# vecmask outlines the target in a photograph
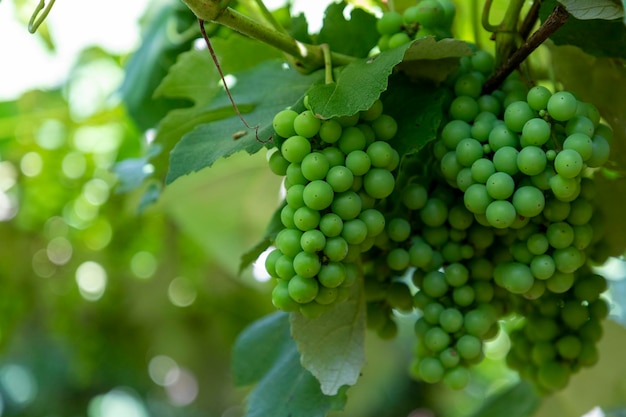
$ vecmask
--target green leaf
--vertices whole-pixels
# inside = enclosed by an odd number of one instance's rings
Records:
[[[425,78],[437,81],[441,81],[457,68],[460,57],[471,55],[472,51],[465,42],[449,39],[437,41],[431,37],[418,40],[370,58],[357,60],[344,67],[337,78],[335,83],[315,86],[308,92],[309,103],[315,113],[324,118],[336,117],[355,114],[360,111],[368,109],[387,87],[389,77],[396,66],[404,72],[415,78]]]
[[[623,19],[611,20],[579,20],[571,15],[566,23],[549,38],[557,45],[572,45],[580,48],[589,54],[599,57],[603,57],[626,58],[626,28]],[[547,0],[542,3],[540,10],[540,15],[542,22],[553,10],[557,4],[556,0]]]
[[[154,171],[154,167],[149,161],[161,153],[161,147],[157,144],[156,144],[149,147],[145,155],[137,158],[129,158],[121,161],[112,166],[112,170],[118,177],[119,182],[116,188],[117,192],[124,193],[132,190],[142,185],[145,180],[153,175]]]
[[[239,271],[240,274],[246,268],[256,261],[263,252],[270,247],[279,231],[284,228],[281,221],[281,211],[285,204],[283,204],[275,211],[267,227],[262,239],[252,248],[242,255]]]
[[[292,69],[286,68],[281,61],[267,61],[252,69],[236,74],[237,83],[231,90],[233,98],[242,112],[247,123],[251,126],[259,126],[258,134],[253,130],[244,130],[244,136],[235,139],[235,135],[242,131],[242,122],[232,109],[228,99],[224,93],[211,102],[204,112],[204,117],[214,119],[213,123],[205,123],[198,126],[192,131],[186,134],[173,150],[170,157],[170,167],[166,180],[169,184],[177,178],[210,166],[219,158],[226,157],[242,150],[252,154],[264,147],[274,134],[272,123],[273,116],[279,111],[288,107],[302,97],[311,84],[319,80],[321,74],[317,73],[305,76]]]
[[[580,20],[600,19],[609,20],[624,18],[624,6],[620,1],[606,0],[558,0],[567,10],[571,15]]]
[[[315,319],[308,319],[300,314],[293,314],[291,318],[291,332],[294,339],[302,356],[302,365],[314,375],[320,383],[322,392],[327,395],[336,395],[341,387],[354,385],[357,381],[365,361],[364,345],[366,328],[365,323],[366,318],[363,294],[360,289],[356,289],[348,300],[338,305],[328,312]]]
[[[232,366],[236,385],[240,386],[258,383],[248,398],[248,410],[247,417],[324,417],[332,409],[342,409],[346,400],[345,392],[332,396],[325,396],[321,391],[318,381],[300,365],[300,357],[295,344],[289,333],[289,319],[287,314],[278,312],[256,321],[243,331],[235,342]]]
[[[392,114],[398,125],[398,131],[395,137],[390,142],[398,152],[402,156],[417,152],[428,143],[437,137],[437,131],[443,119],[443,106],[448,93],[445,89],[426,81],[415,83],[410,81],[406,76],[400,74],[391,78],[389,82],[389,89],[381,96],[385,113]]]
[[[537,409],[541,403],[541,399],[536,392],[531,384],[525,381],[522,381],[501,393],[495,395],[488,398],[483,406],[471,416],[473,417],[530,417]]]
[[[344,15],[344,10],[347,5],[344,1],[339,3],[331,3],[326,10],[322,28],[317,39],[319,44],[328,44],[331,51],[357,57],[366,57],[371,49],[377,44],[379,36],[376,30],[376,17],[359,8],[354,8],[350,15],[350,19],[346,19]]]

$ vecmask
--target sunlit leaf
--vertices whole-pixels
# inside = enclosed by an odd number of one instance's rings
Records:
[[[352,56],[361,57],[365,57],[376,44],[378,40],[379,36],[376,30],[376,18],[372,15],[360,8],[355,8],[351,11],[349,20],[344,15],[344,10],[347,5],[344,1],[339,3],[331,3],[326,10],[323,25],[317,40],[319,44],[327,43],[332,51]]]
[[[569,13],[576,18],[582,20],[599,19],[610,20],[619,19],[624,17],[624,6],[620,1],[606,0],[559,0],[559,3],[563,4]]]

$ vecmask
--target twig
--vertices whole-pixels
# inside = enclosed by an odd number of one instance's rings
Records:
[[[541,6],[542,0],[535,0],[532,5],[525,17],[520,27],[519,33],[522,39],[527,39],[531,32],[536,22],[539,17],[539,10]]]
[[[568,21],[569,14],[562,5],[558,5],[534,34],[514,52],[502,66],[498,68],[494,74],[486,81],[483,87],[483,93],[488,94],[495,90],[506,78],[510,74],[540,45],[562,26]]]

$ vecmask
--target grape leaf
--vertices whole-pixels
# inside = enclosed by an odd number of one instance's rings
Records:
[[[483,406],[472,415],[472,417],[500,417],[504,416],[511,417],[530,417],[537,409],[541,403],[541,399],[531,384],[525,381],[522,381],[504,391],[488,398]]]
[[[388,90],[381,97],[383,104],[386,113],[393,114],[398,124],[398,131],[395,137],[390,142],[398,152],[402,156],[416,152],[428,143],[436,138],[438,128],[443,118],[443,104],[447,94],[446,90],[426,81],[415,83],[409,81],[406,76],[400,74],[390,79]]]
[[[449,39],[436,41],[431,36],[401,46],[367,59],[360,59],[353,62],[344,67],[339,74],[335,83],[314,86],[308,93],[310,105],[315,113],[324,118],[328,118],[355,114],[360,111],[368,109],[381,93],[387,89],[388,79],[396,66],[415,78],[426,78],[441,81],[456,69],[460,57],[472,54],[471,50],[465,42]]]
[[[264,251],[270,247],[279,231],[283,229],[283,227],[280,216],[281,211],[285,204],[283,204],[275,211],[266,228],[263,238],[252,248],[242,255],[239,271],[240,274],[246,268],[258,259],[258,258]]]
[[[570,16],[567,22],[549,38],[557,45],[573,45],[578,47],[590,54],[599,57],[603,57],[626,58],[626,27],[622,19],[612,20],[602,20],[598,19],[590,20],[581,20],[574,17]],[[553,10],[557,4],[556,0],[545,0],[542,4],[540,10],[540,17],[543,22]]]
[[[242,131],[242,122],[235,114],[225,93],[215,98],[203,112],[203,117],[212,121],[198,125],[195,129],[184,135],[181,141],[177,143],[170,155],[170,167],[166,180],[169,184],[177,178],[210,166],[219,158],[226,157],[242,150],[252,154],[260,150],[273,135],[272,119],[276,113],[297,101],[311,85],[320,79],[320,72],[305,76],[292,69],[286,68],[281,61],[267,61],[252,69],[236,74],[237,83],[231,90],[233,98],[250,126],[260,126],[257,136],[254,130],[245,130],[242,137],[234,138],[235,134]]]
[[[300,365],[300,355],[289,333],[289,317],[286,313],[278,312],[265,317],[253,323],[240,334],[234,345],[232,368],[236,386],[257,384],[249,396],[247,417],[324,417],[332,409],[342,409],[346,400],[345,392],[332,396],[325,396],[321,391],[318,381]]]
[[[339,3],[331,3],[326,10],[322,28],[320,32],[317,40],[319,44],[327,43],[332,51],[356,57],[366,57],[371,49],[376,46],[379,36],[376,30],[376,18],[361,8],[354,8],[351,13],[348,21],[344,16],[344,10],[347,5],[344,1]]]
[[[620,1],[616,2],[612,0],[558,0],[567,10],[571,15],[580,20],[600,19],[609,20],[624,18],[624,8]]]
[[[359,376],[365,361],[364,345],[365,341],[365,307],[362,293],[357,287],[349,299],[335,307],[329,312],[315,319],[308,319],[300,314],[293,314],[291,318],[291,332],[294,339],[302,356],[302,365],[316,377],[320,383],[322,392],[327,395],[336,395],[342,386],[355,384]]]

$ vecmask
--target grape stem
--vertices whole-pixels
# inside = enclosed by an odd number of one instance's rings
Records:
[[[228,27],[240,33],[270,45],[290,55],[295,58],[294,66],[299,70],[306,73],[311,72],[324,66],[324,56],[320,46],[302,43],[283,33],[273,28],[267,27],[224,5],[219,0],[182,0],[192,10],[198,19],[205,21],[212,21]],[[337,65],[345,65],[355,60],[352,56],[331,52],[333,62]]]
[[[542,2],[537,0],[538,1],[534,1],[532,5],[521,24],[520,28],[519,33],[522,39],[527,39],[536,23],[539,17],[539,10]]]
[[[328,44],[323,44],[319,46],[321,46],[324,58],[325,72],[325,83],[330,84],[334,83],[333,77],[332,58],[330,49]]]
[[[539,28],[536,32],[515,51],[494,73],[485,83],[483,87],[483,93],[488,94],[494,91],[532,52],[568,21],[569,14],[562,5],[558,5]]]

